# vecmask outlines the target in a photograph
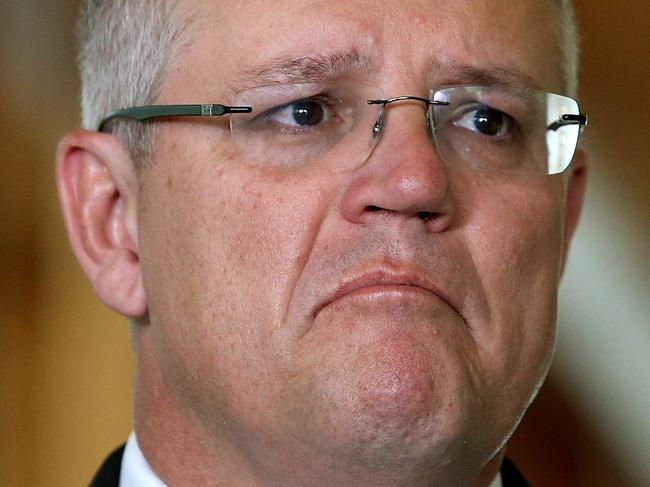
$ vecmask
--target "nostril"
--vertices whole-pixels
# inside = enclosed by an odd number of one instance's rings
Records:
[[[421,221],[426,222],[431,221],[436,219],[439,213],[434,212],[424,211],[420,211],[415,213],[415,214]],[[369,205],[366,207],[366,211],[375,213],[377,212],[386,211],[390,213],[395,213],[391,210],[386,210],[378,206],[373,205]]]

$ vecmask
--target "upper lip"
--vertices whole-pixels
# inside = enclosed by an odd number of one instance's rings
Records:
[[[426,276],[424,272],[416,268],[399,266],[401,267],[397,269],[382,267],[364,271],[343,280],[325,300],[318,307],[315,314],[317,314],[324,308],[333,302],[354,291],[368,287],[383,286],[409,286],[421,288],[430,292],[442,300],[458,313],[457,307],[453,304],[448,296]]]

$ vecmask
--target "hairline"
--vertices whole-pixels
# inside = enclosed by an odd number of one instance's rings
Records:
[[[149,1],[140,3],[133,0],[84,0],[78,26],[79,44],[79,66],[82,85],[82,127],[95,131],[100,120],[113,110],[126,107],[153,104],[158,97],[168,71],[173,65],[182,50],[191,41],[189,33],[195,19],[180,9],[178,0],[161,0],[154,9]],[[571,0],[550,0],[558,11],[556,33],[562,58],[561,69],[565,94],[574,98],[577,93],[578,65],[579,50],[575,14]],[[146,124],[129,121],[116,121],[113,131],[128,151],[137,167],[143,166],[153,153],[157,133],[155,124]],[[99,27],[107,35],[121,36],[122,44],[127,44],[126,55],[114,49],[111,57],[110,49],[99,48],[93,27]],[[123,24],[137,23],[138,16],[133,14],[135,9],[145,19],[153,19],[155,25],[144,24],[143,34],[136,36],[132,44],[125,41],[125,37],[134,36]],[[116,23],[114,14],[111,33],[106,32],[107,26],[99,23],[98,17],[102,10],[124,13],[125,23]],[[110,89],[101,89],[98,74],[103,72],[106,79],[112,79],[117,71],[117,83],[109,83]],[[144,70],[139,70],[137,53],[148,60]],[[108,60],[92,60],[100,53],[107,54]],[[101,70],[102,65],[120,67],[111,72],[109,68]],[[153,39],[160,41],[156,46],[151,45]],[[142,56],[143,50],[150,56]],[[114,44],[104,39],[107,45]]]

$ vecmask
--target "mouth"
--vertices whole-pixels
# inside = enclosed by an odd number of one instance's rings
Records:
[[[366,272],[343,281],[315,310],[314,316],[318,315],[322,310],[332,304],[347,298],[357,297],[369,297],[418,295],[428,298],[441,300],[460,315],[458,308],[452,303],[446,294],[420,272],[408,270],[398,271],[380,269],[374,271]]]

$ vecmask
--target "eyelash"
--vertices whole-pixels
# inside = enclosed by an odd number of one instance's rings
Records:
[[[517,119],[508,113],[493,106],[484,104],[477,104],[463,107],[454,114],[450,119],[451,123],[457,127],[467,130],[470,130],[479,136],[489,138],[496,143],[503,143],[516,138],[520,132],[520,124]],[[457,122],[469,114],[482,108],[485,108],[493,110],[502,114],[507,124],[507,130],[506,134],[499,136],[489,136],[482,134],[477,130],[473,130],[458,124]]]
[[[320,128],[324,124],[320,124],[313,126],[288,126],[273,120],[273,116],[297,103],[307,101],[312,101],[321,104],[327,114],[326,123],[330,123],[337,117],[333,110],[334,107],[340,103],[333,102],[337,100],[324,92],[319,94],[312,96],[295,99],[287,103],[267,110],[254,119],[261,123],[268,123],[280,127],[281,133],[290,135],[311,132]]]

